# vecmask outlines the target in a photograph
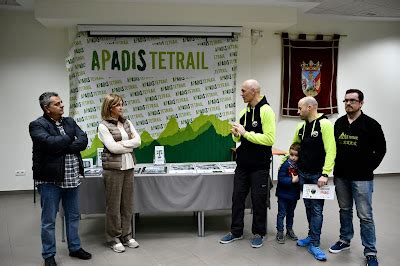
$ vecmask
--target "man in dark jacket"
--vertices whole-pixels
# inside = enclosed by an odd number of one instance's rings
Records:
[[[266,232],[266,219],[267,201],[269,193],[269,169],[272,152],[271,148],[275,140],[275,115],[268,103],[265,96],[260,96],[260,84],[255,80],[251,79],[244,82],[241,89],[241,95],[244,101],[247,105],[240,113],[239,123],[234,124],[231,130],[233,137],[233,141],[242,143],[237,149],[236,168],[234,178],[234,186],[232,198],[232,216],[231,231],[219,240],[221,244],[226,244],[243,238],[245,200],[250,190],[253,210],[253,216],[252,229],[253,237],[250,242],[253,248],[258,248],[262,246]]]
[[[44,258],[46,266],[51,265],[57,265],[54,258],[56,251],[55,228],[55,222],[60,200],[62,200],[63,207],[65,214],[67,238],[68,242],[69,255],[81,259],[87,260],[91,258],[91,254],[85,251],[81,247],[78,232],[80,216],[79,203],[79,194],[80,176],[83,176],[83,163],[79,152],[86,148],[88,141],[86,133],[82,131],[73,119],[69,117],[62,117],[64,110],[64,106],[58,94],[53,92],[45,92],[39,98],[39,103],[44,113],[45,114],[29,124],[29,130],[33,143],[33,177],[36,185],[41,196],[41,205],[42,209],[41,220],[42,258]]]
[[[361,239],[364,247],[364,254],[366,257],[367,265],[378,265],[376,255],[377,251],[375,246],[376,240],[375,229],[372,210],[373,172],[380,164],[386,152],[386,141],[381,127],[379,123],[362,112],[361,108],[363,104],[364,94],[359,90],[355,89],[351,89],[346,91],[344,102],[345,108],[347,114],[341,117],[336,121],[334,129],[337,148],[337,153],[334,171],[334,181],[336,188],[336,194],[340,209],[340,237],[338,242],[328,250],[332,253],[337,253],[350,248],[350,242],[354,235],[353,222],[353,201],[355,202],[358,216],[360,220]]]

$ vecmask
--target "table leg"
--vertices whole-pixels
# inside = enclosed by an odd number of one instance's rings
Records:
[[[198,213],[197,211],[198,221],[198,236],[200,237],[204,237],[205,234],[204,229],[204,211],[199,211]]]

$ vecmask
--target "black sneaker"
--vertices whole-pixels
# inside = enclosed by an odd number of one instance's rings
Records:
[[[57,266],[57,264],[55,260],[54,256],[52,256],[45,259],[45,266]]]
[[[287,229],[287,231],[286,236],[292,240],[295,241],[299,240],[298,239],[297,235],[294,233],[293,229]]]
[[[69,256],[78,258],[83,260],[87,260],[91,259],[92,255],[81,248],[79,250],[72,252],[69,253]]]
[[[377,257],[374,255],[367,255],[366,258],[366,265],[369,266],[376,266],[380,265],[378,263]]]
[[[334,245],[329,248],[329,252],[334,253],[334,254],[339,253],[344,250],[350,249],[350,245],[341,241],[339,241],[334,244]]]
[[[284,244],[285,242],[285,238],[283,232],[279,231],[278,230],[276,237],[276,242],[280,244]]]

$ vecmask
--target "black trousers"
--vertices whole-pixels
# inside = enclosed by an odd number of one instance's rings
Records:
[[[269,169],[261,170],[253,170],[237,167],[235,171],[234,180],[234,189],[232,199],[232,216],[231,233],[236,236],[240,236],[243,235],[244,219],[245,201],[250,189],[251,189],[251,199],[253,211],[252,230],[252,234],[258,234],[265,237],[266,231],[266,219],[267,199],[269,192]]]

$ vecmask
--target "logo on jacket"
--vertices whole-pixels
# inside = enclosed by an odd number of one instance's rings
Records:
[[[311,136],[314,137],[318,137],[319,133],[318,131],[312,131]]]
[[[258,126],[258,122],[257,121],[253,121],[252,124],[253,127],[257,127]]]

